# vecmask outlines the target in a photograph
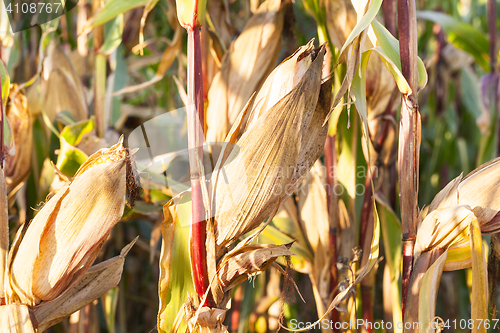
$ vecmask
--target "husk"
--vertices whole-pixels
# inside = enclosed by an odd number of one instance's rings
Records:
[[[8,305],[0,306],[0,328],[2,332],[17,333],[35,333],[30,317],[29,309],[26,305],[12,304]]]
[[[57,297],[73,282],[83,275],[93,262],[111,229],[121,218],[125,204],[126,182],[126,166],[128,159],[128,150],[124,148],[121,142],[109,149],[103,149],[93,155],[80,168],[72,182],[62,187],[44,206],[33,219],[19,245],[17,251],[13,248],[9,261],[10,293],[7,298],[9,302],[19,301],[32,307],[42,301],[48,301]]]
[[[438,248],[445,250],[453,243],[458,241],[463,235],[463,231],[470,225],[471,221],[476,218],[474,214],[468,206],[456,206],[434,210],[428,214],[419,228],[416,238],[414,252],[414,258],[417,259],[422,252]]]

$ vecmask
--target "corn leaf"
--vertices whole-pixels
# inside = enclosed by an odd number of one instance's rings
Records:
[[[120,14],[122,14],[134,8],[146,5],[150,0],[109,0],[105,5],[97,14],[90,19],[87,23],[88,28],[86,29],[84,27],[84,33],[87,29],[95,27],[99,26],[111,20]]]
[[[389,70],[402,94],[407,95],[411,93],[411,90],[401,71],[401,62],[399,50],[399,41],[395,38],[392,35],[387,29],[376,20],[373,20],[371,24],[374,30],[379,47],[374,48],[381,57],[388,70]],[[418,91],[424,88],[428,80],[425,66],[419,57],[417,61],[418,73]]]
[[[368,28],[370,24],[375,18],[382,4],[382,0],[373,0],[370,6],[359,22],[357,24],[352,31],[343,46],[340,53],[342,55],[338,58],[341,58],[343,53],[347,49],[348,45],[352,43],[364,30]]]
[[[189,293],[195,294],[195,290],[192,277],[189,250],[189,233],[190,229],[189,224],[184,222],[184,226],[182,226],[182,220],[191,220],[191,208],[190,195],[186,194],[180,198],[180,204],[175,206],[173,200],[169,201],[164,207],[164,212],[165,220],[162,225],[162,232],[163,238],[160,259],[160,270],[159,287],[160,307],[158,315],[158,331],[161,333],[165,332],[170,333],[175,321],[177,315],[181,309]],[[185,324],[181,323],[179,329],[180,332],[185,330]]]
[[[113,19],[105,25],[105,36],[104,43],[98,51],[103,54],[108,55],[115,51],[121,43],[124,24],[124,19],[123,14],[119,14]]]
[[[417,11],[417,18],[431,21],[440,25],[446,33],[449,40],[455,46],[472,55],[480,66],[487,72],[489,71],[489,44],[487,39],[482,32],[479,31],[469,24],[454,18],[446,14],[432,11]]]

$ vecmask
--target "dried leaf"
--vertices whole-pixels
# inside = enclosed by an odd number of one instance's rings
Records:
[[[283,245],[255,244],[257,245],[249,245],[242,248],[238,251],[224,257],[219,264],[218,275],[221,284],[226,292],[250,277],[259,274],[264,271],[280,256],[290,256],[294,254],[288,249],[291,244]]]
[[[85,274],[76,284],[61,295],[53,300],[48,302],[44,302],[34,308],[33,312],[38,322],[38,330],[43,331],[61,321],[72,313],[83,307],[99,297],[118,284],[121,278],[125,257],[138,238],[137,238],[121,250],[120,255],[100,263],[91,267]]]

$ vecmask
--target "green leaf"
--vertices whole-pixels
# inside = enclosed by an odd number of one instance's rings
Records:
[[[386,259],[391,268],[390,273],[392,279],[398,279],[400,271],[402,247],[401,240],[402,234],[401,223],[393,210],[382,195],[377,194],[376,198],[380,219]]]
[[[115,51],[122,42],[123,26],[124,26],[123,21],[123,14],[119,14],[105,25],[105,38],[104,42],[99,51],[99,52],[103,54],[108,55]]]
[[[60,137],[61,146],[56,165],[59,170],[64,174],[70,177],[74,175],[80,166],[82,164],[89,158],[84,152],[77,148],[69,144],[64,138],[65,137]]]
[[[72,125],[67,126],[61,131],[60,136],[64,138],[69,145],[75,146],[79,144],[81,140],[84,135],[91,132],[94,128],[94,118],[84,121],[79,122]]]
[[[377,38],[377,42],[379,46],[374,49],[381,57],[382,60],[393,77],[401,93],[406,95],[410,94],[411,90],[407,82],[402,73],[399,46],[399,41],[382,25],[376,20],[372,20],[372,27]],[[418,71],[418,89],[420,90],[424,88],[428,79],[424,63],[419,57],[417,61]]]
[[[368,62],[371,53],[371,49],[362,54],[361,62],[358,70],[354,76],[351,86],[350,95],[353,97],[358,114],[362,121],[363,127],[363,134],[367,141],[367,145],[369,145],[369,138],[367,120],[366,88],[366,73]]]
[[[15,146],[13,133],[8,119],[6,115],[6,106],[8,98],[10,91],[10,77],[4,64],[3,61],[0,61],[0,74],[2,95],[3,109],[3,120],[4,118],[3,127],[3,132],[4,138],[3,142],[4,150],[8,152]]]
[[[64,127],[60,134],[60,151],[57,160],[57,166],[60,171],[66,175],[72,177],[76,172],[82,163],[86,161],[88,157],[84,152],[74,146],[79,144],[83,136],[93,130],[94,126],[94,121],[92,117],[90,120],[80,122]]]
[[[150,0],[109,0],[105,5],[97,14],[90,19],[90,26],[93,27],[99,26],[111,20],[117,16],[137,7],[143,6],[147,4]]]
[[[469,24],[454,18],[446,14],[432,11],[417,11],[417,18],[431,21],[437,23],[442,27],[451,43],[458,48],[472,55],[480,66],[487,72],[489,71],[489,43],[484,34]]]

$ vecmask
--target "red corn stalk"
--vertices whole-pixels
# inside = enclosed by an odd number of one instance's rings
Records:
[[[402,310],[404,315],[413,259],[413,252],[416,236],[417,218],[418,196],[419,164],[420,134],[420,116],[418,111],[417,88],[417,76],[418,72],[417,63],[417,40],[416,9],[415,0],[398,0],[398,23],[402,72],[412,90],[411,94],[402,96],[398,159],[399,173],[399,184],[402,225],[403,257]]]
[[[337,183],[336,174],[336,163],[337,165],[336,156],[337,158],[335,144],[336,136],[328,135],[326,141],[324,149],[325,155],[325,161],[327,172],[326,181],[327,179],[327,184],[326,188],[328,213],[330,218],[330,229],[329,233],[330,247],[330,253],[332,253],[331,266],[331,274],[330,291],[334,291],[338,283],[337,263],[337,239],[338,211],[338,199],[334,191]],[[338,313],[335,309],[331,314],[331,318],[333,322],[338,322]],[[334,329],[334,333],[339,330]]]
[[[209,287],[205,241],[206,237],[206,222],[205,209],[202,196],[202,186],[206,185],[201,181],[202,177],[204,130],[204,108],[201,40],[201,29],[206,3],[202,0],[177,0],[177,11],[179,22],[187,31],[188,36],[187,53],[187,88],[188,100],[187,107],[188,141],[191,186],[192,208],[192,216],[190,246],[191,264],[194,283],[199,299],[202,300]],[[213,301],[210,293],[203,305],[213,307]]]

